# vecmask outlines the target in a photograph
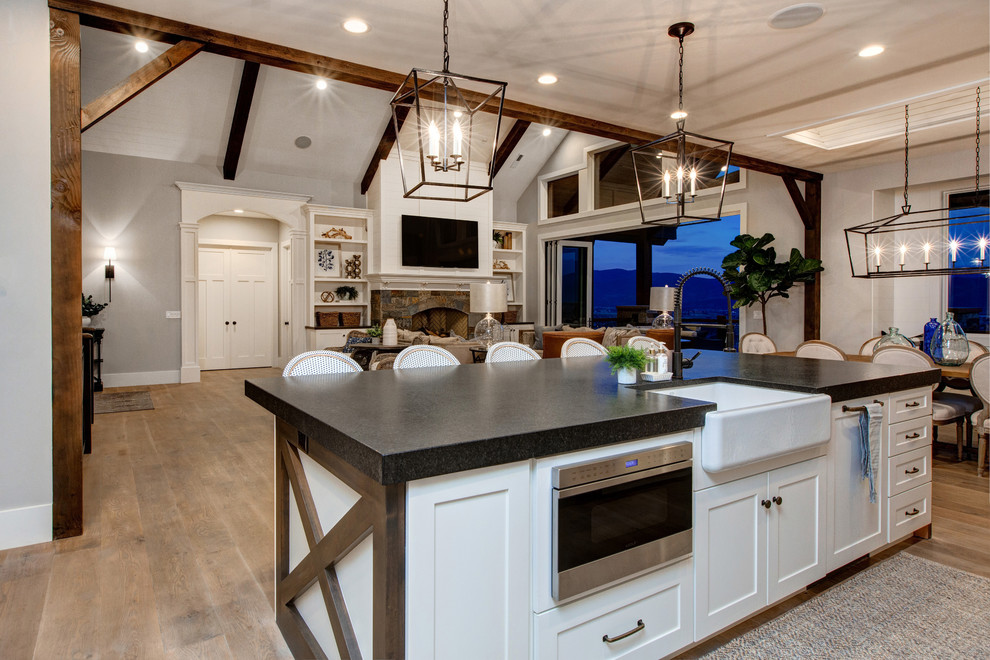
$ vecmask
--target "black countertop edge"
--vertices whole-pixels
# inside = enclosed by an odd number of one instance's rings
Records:
[[[716,409],[715,403],[673,397],[678,408],[568,427],[538,429],[527,433],[479,439],[457,444],[449,444],[392,454],[382,455],[360,441],[344,434],[259,387],[251,381],[245,381],[246,396],[290,424],[312,441],[318,443],[382,485],[390,485],[435,476],[538,458],[689,430],[703,426],[706,414]]]

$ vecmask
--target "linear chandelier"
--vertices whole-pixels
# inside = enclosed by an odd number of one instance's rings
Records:
[[[507,83],[451,73],[449,69],[448,28],[449,9],[448,0],[444,0],[443,27],[443,69],[439,71],[413,68],[390,102],[405,198],[448,201],[468,201],[492,190],[492,169],[489,165],[493,160],[497,144]],[[404,139],[401,129],[406,121],[413,122],[414,130],[412,139]],[[489,160],[477,159],[479,153],[487,156]]]
[[[733,143],[688,132],[684,128],[687,114],[684,110],[683,98],[684,38],[695,32],[695,26],[687,21],[669,26],[667,35],[678,39],[679,67],[678,110],[670,116],[677,121],[676,131],[657,140],[631,149],[642,223],[675,226],[716,221],[720,220]],[[699,191],[718,187],[719,191],[714,213],[706,215],[691,211],[690,204],[695,203]],[[655,199],[663,199],[666,204],[645,204]],[[668,204],[674,206],[675,215],[667,215]]]
[[[980,87],[976,91],[976,158],[973,202],[970,206],[912,211],[908,194],[909,172],[909,107],[905,105],[905,169],[903,203],[900,213],[849,228],[844,230],[852,277],[873,279],[895,277],[978,273],[990,275],[990,263],[987,258],[990,251],[990,218],[987,195],[980,192]]]

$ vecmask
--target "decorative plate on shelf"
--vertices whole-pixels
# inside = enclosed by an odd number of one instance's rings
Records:
[[[338,249],[318,249],[316,252],[316,275],[323,277],[339,277],[340,273],[340,262]]]

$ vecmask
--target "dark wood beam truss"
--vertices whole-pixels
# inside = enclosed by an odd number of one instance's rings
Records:
[[[786,188],[795,206],[805,228],[805,243],[804,256],[808,258],[821,259],[821,181],[806,181],[804,185],[804,194],[802,194],[796,181],[789,176],[781,176]],[[804,340],[821,338],[821,275],[819,272],[813,282],[807,283],[804,290]]]
[[[81,204],[80,55],[80,24],[78,15],[50,9],[51,208],[52,412],[53,532],[55,539],[81,535],[83,523],[82,434],[83,418],[82,321],[80,299],[82,274],[81,253]]]
[[[408,106],[400,106],[396,108],[394,117],[390,117],[385,127],[376,149],[362,179],[361,186],[361,195],[366,194],[379,167],[380,161],[387,158],[397,138],[397,131],[400,131],[409,112]]]
[[[130,76],[88,104],[81,110],[81,130],[84,132],[162,78],[173,71],[201,50],[204,45],[190,41],[181,41],[142,67]]]
[[[222,171],[225,180],[235,180],[239,160],[242,148],[259,72],[260,65],[254,62],[245,61],[242,72],[239,88],[232,119]]]
[[[508,159],[529,127],[531,126],[531,122],[523,120],[516,120],[496,152],[492,165],[491,176],[495,177],[508,160]]]

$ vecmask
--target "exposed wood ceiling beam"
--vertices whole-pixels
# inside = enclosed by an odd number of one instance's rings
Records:
[[[381,160],[387,159],[396,139],[396,122],[400,132],[409,111],[409,106],[397,106],[394,120],[390,117],[383,132],[382,136],[362,179],[360,191],[362,195],[366,194],[377,171]]]
[[[531,124],[531,122],[523,120],[516,120],[501,144],[497,150],[492,164],[491,177],[495,177],[507,161],[509,157]]]
[[[795,180],[787,176],[781,176],[783,182],[791,198],[806,229],[813,229],[813,221],[810,210],[806,202],[805,197],[800,191]]]
[[[203,45],[192,41],[181,41],[169,49],[90,103],[81,110],[81,131],[84,132],[162,78],[173,71],[203,49]]]
[[[148,38],[169,42],[192,40],[204,43],[204,51],[392,92],[399,87],[406,75],[274,44],[87,0],[49,0],[50,7],[80,14],[82,25],[132,34],[139,33]],[[508,117],[633,144],[642,144],[658,139],[660,135],[516,101],[505,99],[503,114]],[[733,153],[731,163],[746,169],[808,181],[822,180],[822,174],[740,154]],[[481,101],[484,95],[465,92],[466,100]],[[484,108],[492,112],[497,111],[497,103]]]
[[[243,68],[238,94],[235,104],[223,167],[223,177],[227,180],[235,180],[237,169],[259,72],[261,66],[255,62],[245,61]]]

